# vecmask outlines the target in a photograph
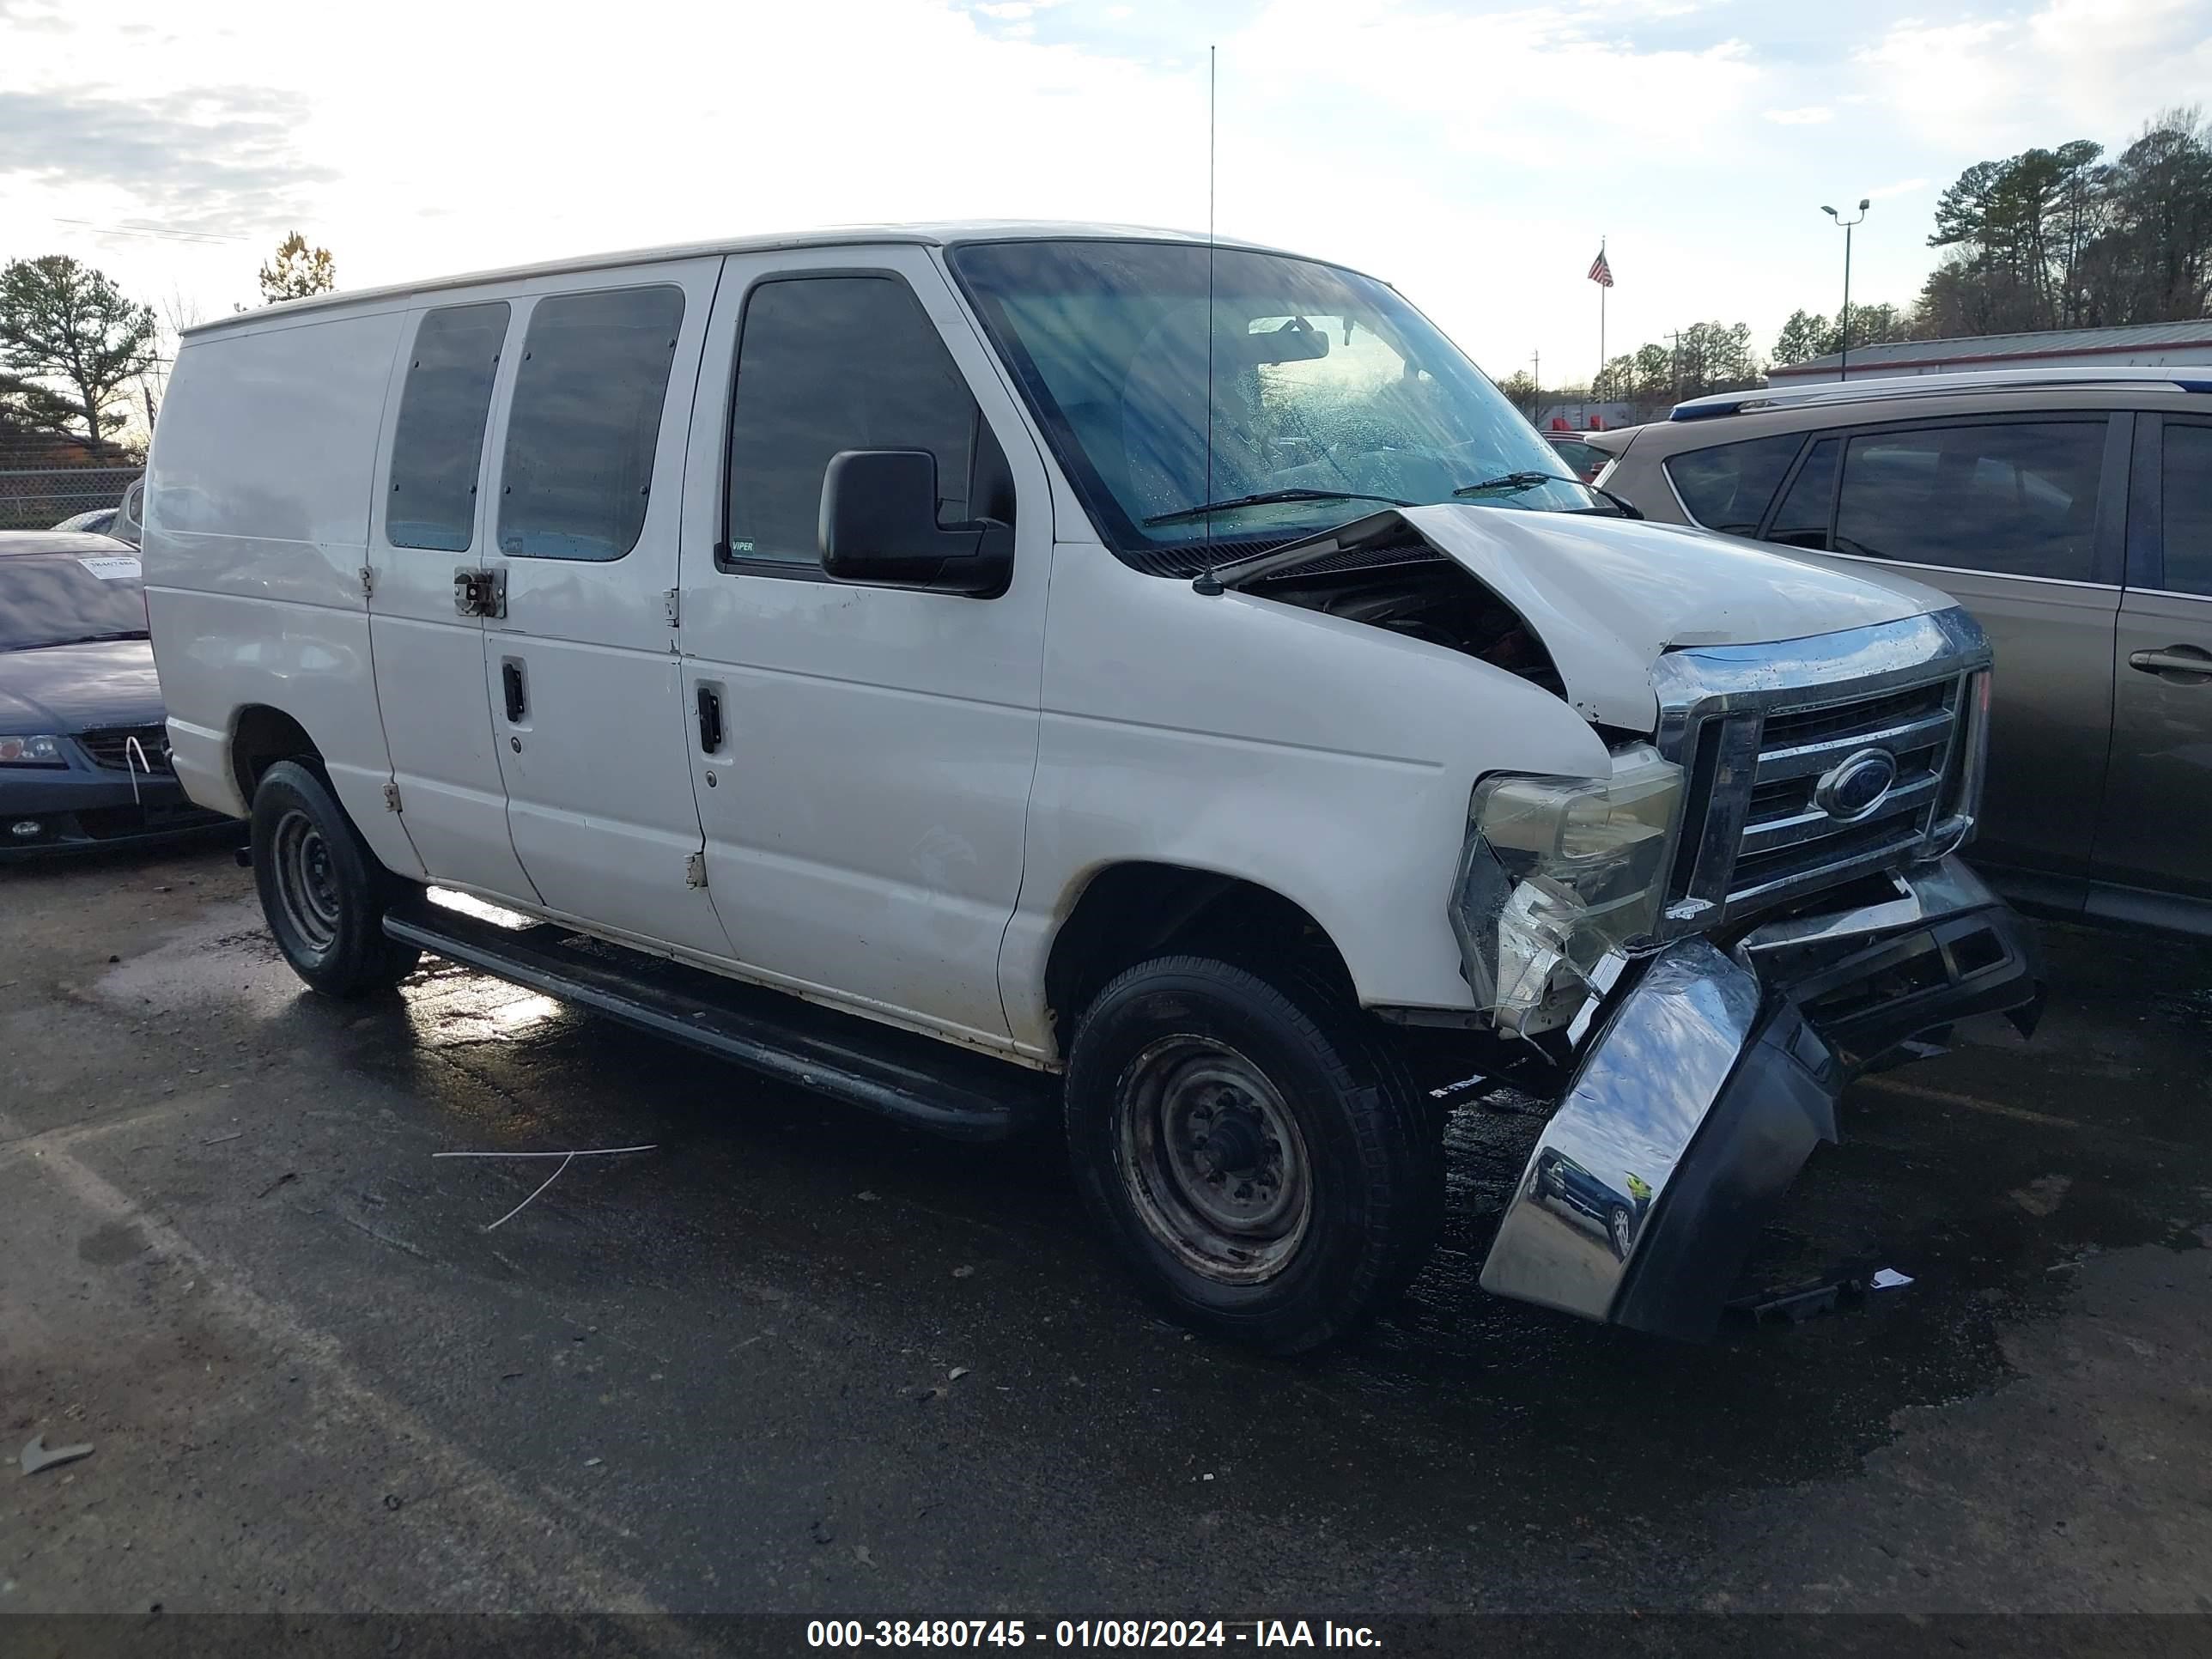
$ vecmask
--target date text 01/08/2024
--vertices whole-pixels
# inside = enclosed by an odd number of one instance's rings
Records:
[[[811,1620],[805,1633],[810,1648],[1018,1648],[1030,1644],[1059,1648],[1221,1648],[1235,1644],[1261,1648],[1377,1648],[1382,1643],[1369,1626],[1294,1620],[1227,1620],[1133,1619],[1055,1620],[937,1619],[923,1620]]]

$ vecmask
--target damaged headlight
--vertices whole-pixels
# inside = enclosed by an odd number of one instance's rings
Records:
[[[1613,775],[1604,781],[1499,775],[1477,786],[1451,910],[1466,974],[1478,1002],[1506,1033],[1530,1036],[1569,1023],[1590,994],[1590,976],[1609,951],[1628,949],[1654,934],[1663,902],[1682,785],[1682,770],[1640,743],[1615,753]]]

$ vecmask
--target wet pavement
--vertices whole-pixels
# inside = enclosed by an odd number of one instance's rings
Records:
[[[338,1006],[307,995],[266,941],[246,878],[221,851],[0,872],[0,1430],[95,1445],[89,1459],[27,1477],[0,1468],[0,1610],[525,1608],[1056,1616],[1580,1608],[2212,1610],[2212,948],[2052,927],[2051,1014],[2033,1042],[1976,1021],[1951,1054],[1861,1084],[1746,1282],[1780,1288],[1887,1265],[1915,1279],[1836,1318],[1674,1347],[1484,1297],[1475,1273],[1538,1121],[1509,1099],[1451,1124],[1453,1217],[1442,1251],[1401,1310],[1358,1346],[1296,1364],[1265,1361],[1193,1339],[1152,1317],[1082,1221],[1057,1147],[1041,1140],[981,1151],[937,1143],[434,963],[386,1001]],[[551,1163],[434,1158],[434,1152],[652,1146],[653,1151],[578,1161],[511,1220]]]

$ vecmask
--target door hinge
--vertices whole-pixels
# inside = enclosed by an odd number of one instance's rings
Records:
[[[385,806],[388,811],[398,813],[402,811],[401,794],[396,781],[387,781],[381,787]]]
[[[374,573],[372,568],[367,565],[359,568],[357,574],[360,580],[362,591],[365,599],[373,596]]]
[[[672,628],[678,627],[680,621],[680,589],[672,588],[664,592],[664,612],[667,624]]]
[[[687,888],[703,889],[708,885],[706,863],[702,851],[690,853],[686,857],[684,868]]]

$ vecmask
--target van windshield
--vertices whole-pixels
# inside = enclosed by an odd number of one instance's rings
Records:
[[[952,250],[949,260],[1105,538],[1141,569],[1185,574],[1204,567],[1209,530],[1215,559],[1291,541],[1383,507],[1451,501],[1465,486],[1498,481],[1498,487],[1457,498],[1480,505],[1538,510],[1590,510],[1599,504],[1512,405],[1454,345],[1385,284],[1335,267],[1273,254],[1187,244],[1072,240],[969,244]],[[1207,327],[1208,259],[1212,259],[1211,339]]]

